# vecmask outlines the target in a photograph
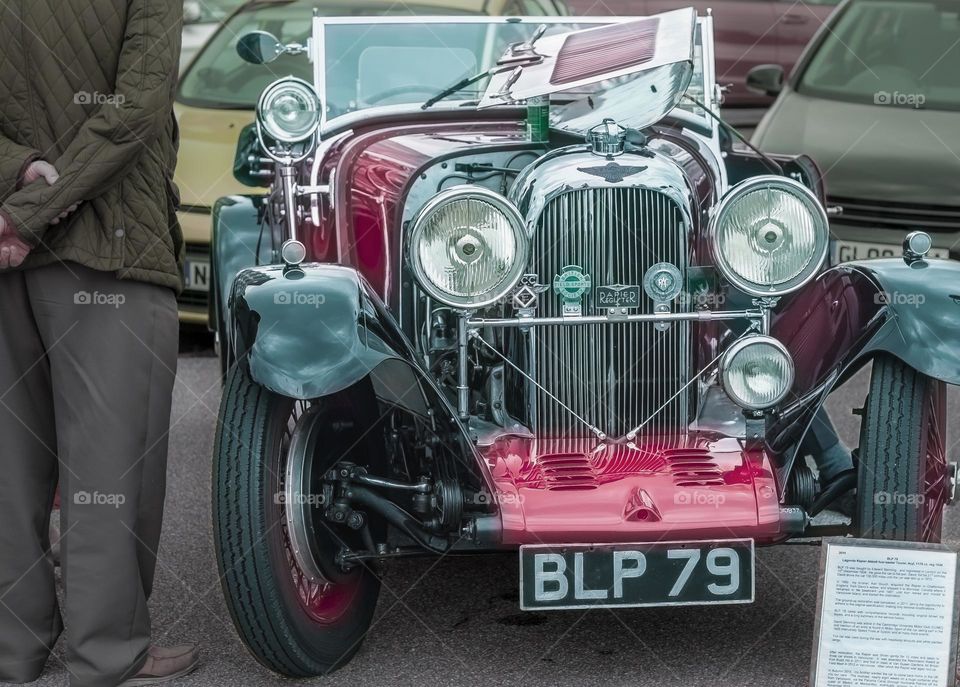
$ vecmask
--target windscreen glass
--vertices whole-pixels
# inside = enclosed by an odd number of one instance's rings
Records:
[[[862,0],[849,5],[833,29],[826,36],[802,75],[798,88],[799,92],[826,98],[895,107],[942,110],[960,110],[960,4],[954,0],[924,1]]]

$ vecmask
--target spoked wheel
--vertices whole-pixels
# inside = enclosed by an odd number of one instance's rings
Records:
[[[321,479],[325,471],[339,461],[343,443],[337,440],[321,406],[279,396],[254,383],[245,364],[239,364],[230,370],[222,404],[215,450],[214,483],[214,516],[215,544],[224,593],[238,633],[256,658],[269,669],[289,677],[308,677],[326,674],[346,664],[359,648],[370,625],[379,592],[379,579],[367,568],[359,565],[346,572],[335,563],[337,554],[346,548],[364,548],[359,531],[325,521]]]
[[[934,542],[940,542],[943,521],[943,511],[949,499],[950,479],[945,440],[945,387],[943,383],[921,374],[898,359],[881,355],[874,361],[871,384],[863,417],[859,455],[858,518],[859,535],[865,538]]]

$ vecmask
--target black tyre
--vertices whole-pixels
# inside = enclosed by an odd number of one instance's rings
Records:
[[[884,355],[874,360],[870,388],[863,415],[859,459],[857,522],[860,536],[865,538],[933,542],[940,542],[944,510],[949,494],[949,478],[945,447],[945,387],[943,383],[923,375],[896,358]]]
[[[310,677],[326,674],[344,665],[358,650],[372,621],[381,582],[371,570],[362,566],[326,579],[337,579],[335,583],[314,583],[302,572],[293,555],[284,506],[281,498],[291,431],[307,406],[264,389],[251,380],[246,364],[240,362],[229,371],[220,412],[215,448],[213,491],[215,545],[223,589],[232,618],[241,637],[256,659],[273,671],[291,677]],[[326,564],[333,570],[333,555],[352,534],[317,524],[318,548],[327,554]]]

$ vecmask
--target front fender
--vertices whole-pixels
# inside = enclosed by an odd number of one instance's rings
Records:
[[[309,264],[295,270],[277,266],[244,269],[236,278],[230,300],[231,323],[230,344],[238,359],[248,365],[252,379],[271,391],[300,401],[328,397],[358,385],[370,389],[381,408],[398,408],[421,420],[415,427],[437,438],[432,456],[440,475],[457,475],[468,488],[493,490],[493,478],[451,405],[368,282],[353,268],[327,264]],[[378,416],[358,418],[376,424]],[[492,504],[478,510],[494,511]],[[494,528],[489,535],[495,538],[499,530]]]
[[[893,355],[927,376],[955,385],[960,382],[960,264],[947,260],[919,261],[909,265],[901,258],[844,263],[823,273],[811,284],[786,301],[773,318],[772,332],[789,350],[795,362],[796,376],[791,403],[786,404],[782,415],[767,434],[772,448],[790,456],[785,466],[788,471],[794,455],[830,392],[880,352]]]
[[[294,270],[276,266],[246,269],[238,275],[233,288],[230,306],[234,327],[231,343],[238,359],[247,358],[253,380],[278,394],[302,400],[317,398],[341,391],[363,379],[384,362],[394,359],[410,362],[417,359],[414,352],[370,286],[353,268],[313,263]]]
[[[794,357],[798,374],[794,390],[796,396],[804,396],[838,373],[879,352],[892,354],[927,376],[952,384],[960,384],[960,272],[960,264],[947,260],[918,261],[909,265],[900,258],[845,263],[826,272],[782,307],[774,318],[773,335],[783,342]]]
[[[960,263],[950,260],[918,261],[908,265],[902,259],[887,259],[855,263],[861,273],[867,275],[881,289],[876,298],[879,307],[888,308],[888,321],[878,332],[868,346],[867,351],[886,351],[898,357],[927,376],[955,385],[960,384]]]
[[[218,199],[212,211],[212,233],[211,258],[213,274],[210,297],[211,325],[224,332],[227,315],[226,308],[234,281],[238,273],[245,268],[260,264],[270,264],[271,260],[272,246],[269,235],[265,236],[261,216],[267,197],[262,195],[233,195]]]

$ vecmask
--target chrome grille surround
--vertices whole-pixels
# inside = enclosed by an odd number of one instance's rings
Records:
[[[678,267],[685,283],[690,259],[690,202],[685,177],[670,159],[625,154],[614,162],[578,151],[566,156],[547,156],[541,166],[519,178],[514,193],[527,217],[532,242],[529,272],[536,273],[541,284],[550,284],[564,266],[577,265],[591,276],[593,287],[583,298],[583,316],[607,314],[596,302],[596,286],[642,285],[645,272],[656,263],[668,262]],[[650,418],[640,435],[647,441],[656,437],[684,434],[691,418],[690,393],[681,392],[693,373],[691,322],[674,323],[665,331],[660,331],[651,323],[608,323],[571,326],[547,326],[509,333],[508,348],[527,362],[527,372],[538,383],[522,382],[525,416],[537,436],[563,440],[565,451],[587,450],[596,441],[586,426],[570,410],[600,429],[607,437],[620,438]],[[537,317],[562,317],[562,300],[552,289],[540,297]],[[631,312],[653,313],[654,303],[644,294],[640,308]],[[673,303],[673,311],[690,310],[679,301]],[[606,178],[598,176],[598,167],[606,172]]]

